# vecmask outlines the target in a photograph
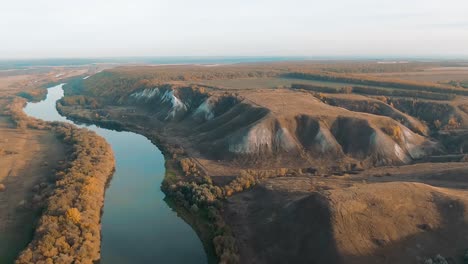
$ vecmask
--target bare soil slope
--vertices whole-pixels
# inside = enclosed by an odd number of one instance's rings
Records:
[[[252,190],[230,197],[226,218],[238,235],[238,244],[243,258],[241,262],[260,263],[419,263],[435,254],[446,256],[459,256],[453,259],[459,262],[465,251],[467,219],[466,209],[468,202],[467,193],[434,187],[419,183],[375,183],[369,184],[353,183],[351,187],[342,182],[327,181],[325,190],[321,189],[316,180],[308,178],[270,179]]]

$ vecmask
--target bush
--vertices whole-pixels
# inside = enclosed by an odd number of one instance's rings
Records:
[[[215,248],[215,251],[218,256],[220,256],[220,262],[218,263],[232,264],[239,263],[239,257],[237,253],[237,251],[238,251],[236,246],[234,237],[233,237],[229,235],[226,235],[222,236],[217,236],[213,239],[213,243]]]
[[[78,210],[77,208],[71,208],[66,211],[66,218],[71,221],[75,224],[81,223],[80,222],[81,218],[81,214]]]
[[[250,188],[258,183],[262,179],[274,177],[283,177],[290,173],[296,173],[291,170],[286,168],[278,168],[280,169],[266,170],[241,170],[239,176],[237,177],[227,185],[223,186],[225,196],[230,196],[237,192],[240,192]]]
[[[179,162],[181,168],[185,175],[186,176],[200,176],[202,173],[197,164],[193,159],[189,158],[182,158],[184,159],[180,159]]]
[[[390,125],[392,126],[382,128],[383,132],[384,132],[388,135],[394,140],[397,142],[402,142],[403,138],[402,132],[400,126],[396,125]]]
[[[60,99],[59,103],[64,106],[72,106],[77,105],[82,106],[86,106],[92,109],[98,109],[100,105],[96,99],[80,95],[81,96],[67,96]]]
[[[317,92],[326,93],[342,93],[342,91],[340,88],[336,88],[327,86],[323,86],[307,84],[292,84],[291,87],[293,89],[300,89]]]
[[[452,117],[454,116],[450,117],[448,121],[446,127],[445,125],[445,129],[456,129],[460,127],[461,125],[459,121],[454,117]]]

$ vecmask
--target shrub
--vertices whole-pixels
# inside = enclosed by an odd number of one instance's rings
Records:
[[[198,206],[195,204],[193,204],[190,209],[192,212],[197,213],[199,210]]]
[[[387,103],[388,102],[388,98],[384,96],[378,96],[374,97],[374,98],[384,103]]]
[[[232,264],[239,263],[239,258],[237,254],[237,250],[234,237],[233,237],[229,235],[225,235],[221,236],[217,236],[213,239],[213,243],[215,248],[215,251],[218,256],[220,256],[220,262],[218,263]]]
[[[182,158],[184,159],[180,159],[179,162],[181,168],[185,175],[186,176],[199,176],[203,174],[201,169],[200,169],[198,165],[193,159],[189,158]]]
[[[266,170],[241,170],[239,176],[237,177],[227,185],[223,186],[224,192],[226,196],[230,196],[237,192],[241,192],[242,191],[250,188],[258,183],[262,179],[274,177],[283,177],[290,173],[294,173],[290,169],[284,168],[278,168],[280,169]]]
[[[382,128],[382,130],[394,140],[397,142],[402,142],[403,137],[402,132],[400,126],[396,125],[390,125],[392,126]]]
[[[76,224],[78,224],[80,222],[81,218],[81,214],[77,208],[71,208],[66,211],[66,215],[67,219],[71,221]]]
[[[450,117],[448,121],[446,126],[444,127],[447,129],[455,129],[460,127],[461,125],[459,121],[454,117],[452,117],[454,116]]]
[[[100,105],[96,99],[84,96],[82,95],[78,95],[80,96],[67,96],[60,99],[59,103],[64,106],[74,106],[72,105],[86,106],[92,109],[98,109]]]
[[[300,89],[317,92],[324,93],[341,93],[347,90],[343,90],[339,88],[335,88],[333,87],[316,85],[308,84],[292,84],[291,87],[291,89]]]
[[[349,86],[344,86],[346,87],[342,87],[340,90],[341,93],[344,93],[349,94],[353,92],[353,87]]]

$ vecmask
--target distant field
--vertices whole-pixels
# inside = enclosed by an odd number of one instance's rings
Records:
[[[396,76],[391,76],[397,83],[390,82],[387,86],[384,81],[381,84],[377,83],[375,85],[369,84],[358,84],[351,81],[347,83],[340,80],[318,80],[282,77],[248,78],[226,79],[204,80],[195,83],[232,90],[243,90],[272,89],[285,87],[289,88],[310,90],[311,91],[325,93],[352,93],[368,95],[372,95],[406,97],[434,100],[453,100],[456,94],[464,94],[468,91],[459,90],[466,85],[466,81],[456,81],[454,85],[453,75],[447,75],[450,79],[443,79],[443,82],[436,82],[429,80],[426,72],[417,72],[408,75],[419,77],[422,83],[417,87],[412,87],[415,85],[414,80],[394,77]],[[433,83],[441,83],[446,86],[435,87],[431,87]],[[405,81],[411,81],[414,83],[407,83],[408,87],[405,86]],[[452,70],[450,73],[458,72],[460,70]],[[398,83],[399,78],[404,82]],[[437,69],[428,71],[441,71]],[[423,86],[424,82],[429,86]],[[370,77],[376,75],[366,75]]]
[[[282,78],[276,77],[274,78],[252,78],[234,79],[208,80],[196,83],[210,86],[214,86],[226,89],[231,89],[235,90],[240,89],[244,90],[249,89],[255,90],[256,89],[272,89],[282,87],[291,87],[291,85],[308,85],[313,89],[302,88],[308,90],[313,90],[317,92],[327,92],[328,89],[335,90],[336,93],[341,93],[340,89],[344,87],[354,87],[354,93],[362,94],[379,95],[410,96],[411,94],[408,90],[408,95],[404,94],[405,89],[382,86],[362,85],[340,82],[328,81],[308,80],[293,78]],[[420,92],[417,94],[412,94],[412,96],[438,100],[452,100],[448,95],[438,93],[426,92]],[[328,92],[333,92],[335,91],[328,91]]]
[[[253,78],[231,79],[208,80],[200,82],[197,82],[197,84],[202,84],[210,86],[214,86],[222,88],[231,89],[252,89],[271,88],[275,88],[287,86],[291,86],[293,84],[300,84],[321,86],[333,88],[340,88],[349,86],[360,87],[377,88],[375,89],[381,88],[393,90],[394,88],[382,86],[362,85],[340,82],[328,81],[308,80],[293,78],[284,78],[277,77],[273,78]]]
[[[381,88],[393,90],[394,88],[382,86],[359,85],[341,82],[322,81],[314,80],[308,80],[293,78],[245,78],[241,79],[231,79],[209,80],[196,83],[210,86],[214,86],[222,88],[231,89],[254,89],[269,88],[288,87],[294,84],[300,84],[321,86],[335,88],[340,88],[349,86],[362,87],[376,88]]]
[[[344,86],[349,86],[349,84],[336,82],[326,82],[322,81],[308,80],[289,78],[243,78],[241,79],[230,79],[208,80],[196,83],[207,85],[210,86],[214,86],[229,89],[251,89],[272,88],[276,88],[280,87],[289,86],[292,84],[303,84],[316,85],[327,86],[335,88],[340,88]]]
[[[468,67],[439,67],[435,68],[429,68],[422,71],[405,72],[391,73],[377,73],[369,74],[374,76],[396,78],[405,80],[418,81],[432,82],[437,83],[447,83],[455,80],[460,81],[464,81],[464,83],[468,83]]]

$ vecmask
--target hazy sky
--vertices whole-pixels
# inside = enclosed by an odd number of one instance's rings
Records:
[[[140,56],[269,56],[273,55],[324,56],[468,56],[468,0],[264,0],[54,0],[2,0],[0,7],[0,58]]]

